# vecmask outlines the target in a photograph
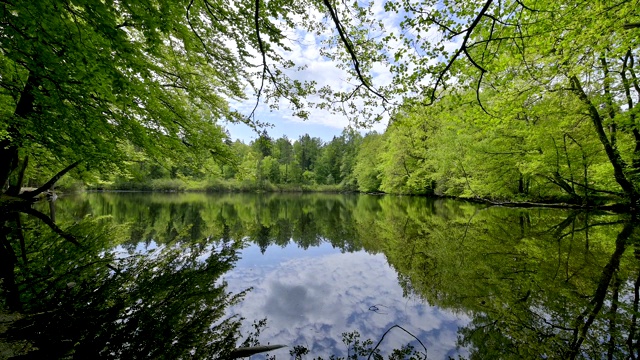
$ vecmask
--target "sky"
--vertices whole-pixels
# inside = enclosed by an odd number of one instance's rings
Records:
[[[285,59],[290,60],[297,66],[306,68],[298,71],[283,71],[294,80],[317,82],[316,89],[326,86],[335,91],[350,92],[358,82],[352,79],[346,71],[340,68],[340,63],[321,54],[322,41],[336,35],[334,27],[330,24],[326,31],[315,34],[299,29],[282,31],[288,40],[288,51],[278,50]],[[396,37],[385,40],[385,49],[388,63],[377,62],[373,64],[368,74],[371,78],[371,85],[376,89],[392,85],[394,75],[391,71],[391,65],[395,63],[394,54],[399,49],[414,53],[420,57],[425,55],[419,46],[407,47],[403,41],[429,42],[433,43],[442,40],[442,35],[433,27],[422,28],[418,37],[410,30],[399,27],[406,15],[412,18],[412,14],[388,12],[384,10],[383,2],[370,0],[373,4],[371,9],[374,19],[382,24],[384,30],[373,30],[368,34],[369,38],[377,40],[391,34]],[[269,123],[273,126],[266,130],[274,140],[285,135],[290,139],[294,140],[307,133],[313,137],[318,137],[325,141],[329,141],[335,136],[339,136],[344,128],[351,124],[344,115],[311,108],[309,119],[305,120],[292,116],[292,112],[288,105],[281,100],[280,109],[270,109],[268,105],[261,102],[255,112],[256,120]],[[250,142],[258,137],[257,133],[244,124],[226,124],[232,140],[239,139],[245,142]],[[246,93],[247,99],[242,101],[230,100],[231,107],[243,114],[250,114],[257,102],[252,89],[248,87]],[[356,128],[363,134],[370,131],[384,132],[388,122],[388,113],[385,113],[381,122],[375,124],[370,128]],[[460,46],[461,35],[448,39],[443,43],[444,49],[451,53]],[[304,16],[319,22],[323,21],[323,14],[313,9]],[[416,89],[429,85],[430,80],[428,76],[418,80]],[[400,60],[411,72],[416,64]],[[436,59],[425,58],[431,65],[445,59],[440,57]],[[391,103],[401,103],[400,96],[389,99]],[[321,99],[317,96],[311,96],[307,99],[316,103]],[[371,108],[377,113],[384,113],[380,106]],[[256,59],[262,59],[256,51]]]
[[[274,126],[266,129],[272,139],[276,139],[285,135],[291,140],[295,140],[304,134],[308,134],[313,137],[318,137],[326,142],[331,141],[334,136],[340,136],[343,129],[349,125],[349,120],[339,115],[327,114],[321,117],[318,116],[306,121],[288,116],[287,111],[272,111],[264,110],[258,113],[259,119],[270,123]],[[225,126],[233,140],[238,139],[246,143],[256,139],[258,137],[257,133],[247,126],[243,124],[227,124]],[[386,121],[368,129],[359,129],[363,134],[370,131],[375,130],[382,133],[386,127]]]
[[[297,66],[307,67],[303,70],[287,73],[292,79],[304,81],[316,81],[318,89],[324,86],[329,86],[332,90],[347,91],[354,88],[353,81],[349,83],[349,76],[345,70],[339,68],[339,63],[321,55],[321,40],[333,35],[330,31],[318,35],[298,29],[285,32],[289,41],[287,45],[291,51],[280,51],[284,58],[291,60]],[[266,104],[262,103],[258,106],[256,113],[256,120],[270,123],[273,127],[266,129],[270,136],[275,139],[285,135],[290,139],[294,140],[307,133],[313,137],[318,137],[325,141],[329,141],[335,136],[339,136],[344,128],[350,125],[349,121],[344,115],[331,113],[324,110],[310,109],[310,118],[305,120],[292,116],[292,112],[286,103],[281,103],[279,110],[272,110]],[[256,139],[259,135],[244,124],[225,124],[232,140],[239,139],[246,142]],[[372,77],[372,83],[375,88],[389,84],[393,78],[387,66],[379,63],[374,65],[370,73]],[[385,24],[385,33],[400,31],[398,23],[397,15],[384,13],[381,2],[374,7],[375,17],[383,20]],[[255,95],[249,87],[246,92],[247,99],[243,101],[231,100],[229,105],[243,114],[250,114],[256,102]],[[382,122],[376,124],[371,128],[358,128],[363,134],[373,130],[380,132],[384,132],[389,118],[385,118]],[[323,15],[316,11],[306,15],[322,22]],[[308,99],[315,102],[319,101],[319,97],[313,95]],[[369,36],[378,36],[373,33]]]
[[[380,339],[383,333],[394,325],[399,325],[420,339],[426,347],[429,358],[443,359],[449,356],[466,355],[466,350],[457,348],[457,330],[471,321],[468,316],[432,306],[422,300],[403,296],[403,291],[398,282],[398,274],[390,267],[382,254],[375,255],[364,252],[343,253],[326,242],[321,245],[304,250],[293,243],[285,247],[271,246],[262,255],[257,245],[253,245],[243,251],[236,268],[225,275],[229,291],[235,293],[253,287],[243,301],[230,311],[246,317],[245,332],[253,320],[267,318],[267,327],[261,331],[260,339],[263,343],[286,344],[290,347],[271,354],[284,358],[294,345],[303,345],[310,349],[312,357],[321,356],[326,359],[331,355],[346,356],[346,347],[342,342],[342,333],[357,330],[363,339]],[[385,338],[381,348],[384,354],[409,342],[414,345],[412,336],[395,327]]]

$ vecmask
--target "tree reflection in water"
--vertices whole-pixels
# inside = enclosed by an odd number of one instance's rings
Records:
[[[185,237],[178,234],[173,242],[166,243],[152,251],[129,254],[118,249],[117,245],[123,241],[123,228],[113,226],[108,218],[87,218],[65,228],[63,237],[39,219],[11,212],[2,219],[1,249],[3,287],[7,310],[22,314],[21,319],[13,323],[4,335],[6,344],[27,340],[30,348],[18,350],[22,358],[118,358],[122,359],[149,358],[212,358],[222,356],[234,348],[240,322],[237,317],[225,318],[225,308],[240,300],[243,294],[228,294],[219,277],[230,269],[237,259],[238,242],[205,240],[196,243],[179,241]]]
[[[640,345],[637,321],[640,283],[637,219],[633,215],[541,209],[488,208],[457,201],[418,198],[327,195],[299,196],[200,195],[191,193],[184,196],[95,194],[56,203],[57,231],[40,218],[13,213],[3,214],[0,255],[5,307],[23,315],[4,336],[12,340],[27,339],[47,357],[166,358],[192,357],[206,358],[223,356],[238,343],[240,319],[225,317],[225,308],[239,301],[243,294],[229,295],[220,276],[233,267],[241,247],[253,243],[266,253],[272,245],[284,246],[292,242],[304,249],[328,242],[345,252],[362,251],[384,255],[396,273],[406,296],[423,298],[428,304],[467,315],[471,321],[458,329],[458,345],[469,350],[469,358],[639,358]]]
[[[521,359],[526,358],[602,358],[638,358],[637,314],[638,310],[638,260],[632,249],[637,253],[638,235],[635,216],[539,210],[488,209],[470,211],[466,217],[452,217],[449,209],[437,216],[421,218],[420,232],[426,236],[417,236],[410,231],[396,231],[403,236],[388,239],[387,252],[389,261],[397,270],[405,291],[423,297],[431,304],[464,312],[473,319],[468,325],[459,329],[459,345],[469,347],[471,358]]]

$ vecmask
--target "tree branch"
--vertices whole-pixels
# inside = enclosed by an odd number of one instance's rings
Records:
[[[32,199],[38,195],[52,188],[58,180],[62,177],[68,172],[78,166],[81,162],[81,160],[78,160],[65,168],[52,177],[49,181],[37,189],[33,191],[23,193],[18,196],[25,199]]]
[[[430,105],[434,103],[436,96],[436,92],[440,84],[444,82],[444,77],[460,54],[464,52],[467,57],[472,63],[476,67],[482,72],[480,73],[486,72],[486,70],[478,65],[469,55],[467,51],[467,43],[469,39],[471,34],[480,21],[487,11],[491,4],[492,4],[493,0],[487,0],[483,7],[471,24],[464,32],[466,33],[464,37],[463,41],[461,45],[451,58],[443,70],[439,74],[437,78],[430,97],[430,102],[425,105]]]
[[[339,21],[337,13],[334,7],[330,4],[329,0],[323,0],[324,4],[327,8],[342,42],[350,56],[355,70],[358,78],[365,88],[383,100],[384,104],[390,102],[380,93],[374,89],[364,77],[361,71],[359,61],[354,49],[351,41],[348,37],[340,21]]]

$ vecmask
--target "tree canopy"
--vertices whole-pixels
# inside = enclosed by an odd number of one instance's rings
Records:
[[[2,113],[0,182],[10,195],[17,195],[26,175],[44,180],[54,174],[61,175],[74,168],[109,172],[123,164],[151,159],[168,168],[177,163],[200,167],[211,158],[233,163],[228,137],[221,126],[224,121],[246,122],[249,126],[261,125],[255,111],[262,100],[275,107],[287,104],[295,115],[306,117],[315,108],[340,112],[362,125],[381,119],[382,114],[390,114],[391,132],[384,137],[388,154],[376,160],[398,168],[377,169],[369,174],[404,174],[405,179],[374,179],[382,188],[421,193],[440,187],[444,192],[500,198],[556,186],[572,200],[587,202],[590,196],[603,191],[636,206],[639,196],[640,150],[638,58],[640,13],[636,1],[609,2],[537,1],[396,1],[339,3],[328,0],[296,2],[278,1],[233,2],[152,0],[147,2],[37,1],[6,2],[2,4],[0,106]],[[301,70],[292,48],[300,34],[311,36],[322,58],[332,61],[345,72],[344,86],[335,89],[294,73]],[[336,143],[324,154],[294,151],[302,172],[291,176],[324,183],[340,183],[346,174],[334,164],[342,151]],[[289,160],[274,159],[271,149],[261,148],[260,174],[281,181],[278,166],[285,164],[287,178]],[[247,115],[230,105],[239,100],[256,105]],[[404,138],[412,141],[394,149],[393,142]],[[392,163],[395,157],[403,158],[401,167]],[[317,155],[318,168],[309,167]],[[446,148],[460,144],[453,154]],[[441,142],[424,147],[433,138]]]
[[[276,50],[284,47],[285,30],[302,24],[292,19],[308,9],[291,3],[273,1],[269,2],[157,1],[140,1],[26,1],[4,2],[0,10],[3,25],[0,32],[0,109],[3,119],[0,126],[0,185],[10,185],[9,195],[17,195],[26,171],[53,174],[70,166],[90,170],[97,167],[103,171],[131,159],[131,148],[141,150],[150,158],[165,162],[183,160],[189,155],[194,163],[207,156],[225,161],[229,153],[223,141],[227,136],[221,126],[222,121],[246,122],[251,126],[261,123],[231,108],[228,101],[246,99],[249,88],[264,99],[286,98],[296,107],[300,95],[307,92],[305,83],[289,79],[283,70],[294,66]]]

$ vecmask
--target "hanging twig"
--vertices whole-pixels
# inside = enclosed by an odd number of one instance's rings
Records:
[[[402,327],[396,324],[389,328],[382,336],[376,345],[371,351],[368,356],[367,360],[370,360],[371,356],[373,355],[380,345],[384,339],[387,334],[394,328],[398,328],[405,332],[415,339],[417,341],[418,341],[423,348],[425,352],[424,353],[425,357],[427,357],[427,349],[420,339],[419,339],[414,335],[413,334]]]
[[[342,42],[350,56],[357,76],[360,81],[365,88],[383,100],[384,104],[389,102],[386,97],[374,89],[365,78],[362,73],[359,60],[352,43],[338,17],[336,9],[332,6],[329,0],[323,0],[324,4],[327,8]]]

